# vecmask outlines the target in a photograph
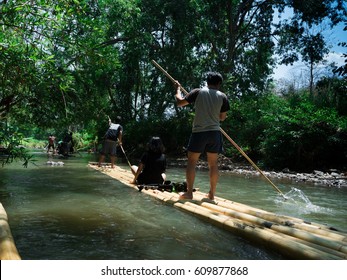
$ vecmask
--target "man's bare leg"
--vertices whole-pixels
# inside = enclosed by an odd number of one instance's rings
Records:
[[[195,170],[197,162],[200,156],[200,153],[188,152],[188,161],[186,171],[186,178],[187,188],[187,192],[181,193],[180,195],[180,199],[192,199],[193,197],[193,189],[195,178],[196,171]]]
[[[111,167],[112,169],[115,168],[115,163],[116,157],[114,156],[110,156],[111,162]]]
[[[98,161],[98,166],[101,167],[102,161],[103,163],[105,159],[105,155],[100,155],[99,162]]]
[[[219,177],[218,164],[218,153],[207,153],[207,157],[209,168],[210,186],[210,190],[208,196],[209,199],[214,200],[214,196],[215,194],[218,181]]]

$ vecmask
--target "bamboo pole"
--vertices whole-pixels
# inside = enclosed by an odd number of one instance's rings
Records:
[[[123,153],[126,158],[128,164],[131,170],[131,164],[126,154],[122,144],[119,144],[119,146],[120,146]]]
[[[248,156],[237,144],[221,127],[220,130],[222,133],[229,141],[247,160],[262,176],[266,179],[277,192],[281,194],[283,198],[287,199],[284,195],[278,188],[263,172]]]
[[[347,244],[343,242],[339,241],[335,239],[331,239],[325,236],[320,236],[316,234],[293,228],[284,225],[273,223],[261,218],[245,213],[223,208],[223,207],[214,204],[198,201],[193,201],[201,206],[212,210],[217,211],[225,215],[229,216],[263,227],[270,228],[275,231],[301,239],[312,243],[338,251],[342,252],[347,254]]]
[[[228,217],[221,215],[215,215],[213,211],[209,211],[205,208],[186,201],[183,203],[175,203],[174,206],[191,213],[209,222],[241,236],[246,236],[255,243],[265,245],[265,247],[274,249],[289,257],[299,259],[334,260],[345,259],[346,255],[337,253],[336,252],[332,253],[328,250],[322,250],[312,247],[310,243],[293,237],[284,235],[270,229],[266,228],[255,227],[254,224],[246,222],[240,219]]]
[[[239,212],[248,214],[265,220],[274,223],[287,226],[287,227],[299,229],[329,238],[335,240],[343,242],[347,245],[347,237],[346,233],[336,230],[331,230],[328,226],[320,224],[309,222],[303,220],[298,218],[281,215],[276,214],[269,212],[256,208],[243,204],[215,197],[215,204],[219,206],[226,211],[229,209]],[[198,199],[202,199],[206,196],[198,191],[194,196]]]
[[[152,64],[154,64],[158,69],[162,71],[165,76],[167,77],[175,84],[177,81],[164,69],[154,60],[152,60]],[[188,94],[188,92],[189,91],[185,90],[185,88],[180,85],[181,90],[186,94]]]
[[[1,203],[0,204],[0,260],[20,260],[21,258],[18,252],[14,242],[13,237],[11,233],[10,227],[8,223],[8,219],[7,214]]]

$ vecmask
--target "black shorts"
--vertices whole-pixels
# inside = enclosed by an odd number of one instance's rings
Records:
[[[219,131],[214,131],[196,132],[191,134],[189,141],[188,147],[188,151],[198,153],[208,152],[211,153],[221,153],[223,149],[222,138],[221,132],[218,130]]]
[[[117,142],[115,141],[109,140],[105,140],[102,146],[102,148],[99,154],[106,155],[116,156],[117,152]]]

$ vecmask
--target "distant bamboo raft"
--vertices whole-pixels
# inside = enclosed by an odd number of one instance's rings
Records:
[[[190,200],[179,200],[179,194],[147,188],[142,190],[143,193],[154,197],[168,204],[185,211],[191,213],[208,222],[231,232],[253,242],[277,252],[288,258],[293,259],[336,260],[347,259],[347,233],[325,225],[306,221],[301,219],[283,215],[279,215],[243,204],[217,197],[213,202],[206,198],[206,194],[199,191],[194,192],[194,199]],[[130,183],[133,178],[131,171],[123,169],[117,166],[115,169],[111,169],[106,165],[99,167],[94,163],[90,162],[89,166],[119,181],[128,186],[138,190],[137,186]]]
[[[12,236],[10,228],[8,223],[8,219],[7,214],[1,203],[0,204],[0,260],[20,260],[21,258],[19,255]]]

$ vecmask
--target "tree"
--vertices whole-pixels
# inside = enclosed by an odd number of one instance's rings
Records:
[[[334,25],[345,18],[343,1],[308,1],[310,5],[291,0],[208,0],[180,0],[176,1],[158,0],[122,0],[76,1],[62,0],[34,1],[20,0],[2,2],[0,17],[0,74],[0,118],[12,124],[26,123],[42,128],[55,128],[59,130],[88,128],[94,134],[100,134],[104,132],[100,125],[109,116],[121,115],[124,123],[135,129],[133,142],[142,141],[141,136],[136,134],[136,128],[141,122],[154,132],[160,127],[161,133],[169,135],[176,128],[181,128],[176,133],[186,133],[188,120],[193,116],[190,111],[177,108],[174,101],[172,83],[150,63],[152,59],[156,60],[188,89],[201,86],[206,71],[215,70],[223,74],[225,81],[223,89],[236,104],[249,103],[256,113],[247,118],[247,132],[243,135],[246,143],[248,138],[257,139],[254,131],[261,133],[263,123],[259,126],[254,122],[262,116],[256,109],[271,88],[272,57],[274,50],[273,35],[285,37],[280,42],[298,43],[292,54],[288,48],[281,50],[282,58],[288,62],[300,53],[313,65],[324,51],[324,42],[318,34],[302,37],[304,26],[316,25],[328,17]],[[273,18],[275,8],[282,14],[287,6],[294,9],[294,17],[289,21],[283,21],[274,27]],[[250,141],[250,149],[257,149],[259,142]],[[176,118],[174,128],[166,124]],[[236,123],[229,118],[226,125]],[[252,110],[248,108],[247,112],[251,114]]]
[[[280,62],[287,65],[292,64],[301,58],[303,61],[308,63],[310,75],[309,84],[310,93],[313,94],[314,77],[313,73],[315,64],[319,63],[329,51],[327,47],[325,39],[321,30],[314,32],[314,29],[318,27],[324,21],[330,20],[330,26],[334,26],[340,22],[346,20],[347,13],[347,9],[342,1],[327,0],[315,1],[308,0],[310,1],[287,1],[286,5],[279,7],[280,12],[284,11],[285,6],[293,9],[293,17],[279,22],[276,26],[275,34],[279,36],[277,50],[277,52],[282,58]]]
[[[336,73],[342,76],[346,77],[347,75],[347,53],[344,53],[343,56],[345,59],[345,64],[341,66],[336,68],[334,71],[334,73]],[[340,46],[347,48],[347,41],[343,42],[340,42],[339,45]],[[345,24],[344,31],[347,31],[347,21],[345,21]]]
[[[342,78],[334,77],[324,77],[318,81],[317,80],[315,95],[313,99],[314,104],[319,108],[333,108],[337,111],[340,116],[347,116],[347,96],[346,94],[347,80]]]
[[[28,122],[47,127],[58,126],[68,127],[71,123],[86,121],[86,109],[95,115],[104,102],[103,98],[108,96],[110,85],[103,82],[111,80],[107,73],[113,73],[118,66],[116,53],[113,48],[97,48],[104,40],[103,19],[95,2],[91,0],[88,4],[68,1],[39,1],[27,3],[23,1],[12,1],[2,6],[2,17],[0,23],[5,31],[2,35],[2,61],[4,68],[0,69],[1,82],[3,86],[0,97],[2,117],[10,112],[18,119],[24,119]],[[8,79],[8,75],[12,75],[13,79]]]
[[[269,125],[264,131],[264,138],[262,142],[262,147],[263,159],[267,167],[278,169],[288,168],[294,170],[307,172],[314,169],[345,168],[345,159],[347,152],[346,148],[347,134],[347,120],[345,116],[339,116],[335,108],[331,108],[323,107],[319,108],[312,102],[307,93],[301,91],[300,95],[296,94],[285,99],[277,97],[273,99],[273,103],[268,106],[268,110],[264,112],[261,120]]]
[[[318,1],[317,7],[327,9],[329,14],[324,12],[319,17],[312,9],[295,1],[259,1],[243,0],[223,1],[189,0],[171,1],[158,0],[116,1],[41,1],[29,2],[23,1],[9,1],[1,6],[2,11],[0,24],[5,32],[2,36],[3,62],[8,69],[1,71],[3,76],[2,83],[11,82],[7,86],[12,94],[2,92],[0,104],[3,114],[11,108],[30,108],[31,112],[32,122],[50,126],[61,124],[65,126],[72,122],[85,122],[86,109],[96,116],[98,110],[107,107],[106,114],[116,110],[126,119],[141,119],[154,115],[163,116],[174,109],[178,115],[182,112],[173,105],[171,84],[160,76],[150,64],[151,59],[156,59],[167,68],[170,73],[184,84],[193,87],[200,86],[204,72],[212,69],[222,72],[226,80],[224,90],[232,96],[246,97],[260,95],[269,87],[273,61],[272,23],[274,8],[294,7],[296,18],[291,24],[301,26],[304,22],[315,23],[332,13],[331,1]],[[13,83],[5,77],[10,72],[15,73],[20,83]],[[14,56],[21,59],[22,70],[16,71],[17,63],[11,63]],[[51,107],[52,103],[56,104],[52,113],[45,109]],[[19,110],[15,110],[18,117],[26,114]],[[342,16],[334,18],[337,23]],[[20,95],[22,104],[17,101]],[[313,56],[308,56],[312,62]]]

